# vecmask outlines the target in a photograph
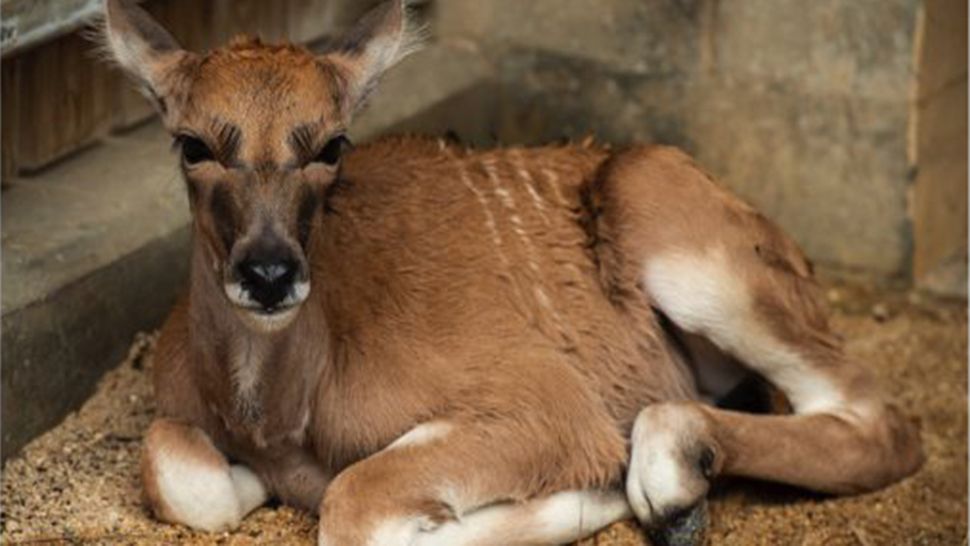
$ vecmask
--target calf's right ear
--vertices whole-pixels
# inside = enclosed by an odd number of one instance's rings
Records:
[[[182,49],[173,37],[133,0],[105,0],[104,17],[101,40],[108,57],[113,60],[138,83],[140,89],[155,105],[164,118],[168,116],[172,101],[181,87],[187,84],[187,65],[198,56]]]

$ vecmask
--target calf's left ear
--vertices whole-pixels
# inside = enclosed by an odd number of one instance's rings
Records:
[[[103,25],[101,40],[109,58],[113,60],[138,83],[141,91],[153,101],[164,118],[167,114],[173,98],[181,87],[187,86],[187,64],[198,57],[181,48],[173,37],[133,0],[105,0]]]
[[[419,49],[424,39],[423,29],[416,24],[410,12],[408,0],[389,0],[368,13],[351,31],[338,40],[320,59],[325,63],[329,63],[337,68],[343,88],[340,93],[340,107],[346,122],[365,104],[367,98],[374,89],[383,73],[407,56]]]

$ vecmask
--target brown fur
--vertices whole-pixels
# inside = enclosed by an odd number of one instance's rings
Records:
[[[195,258],[188,315],[178,310],[162,334],[157,383],[160,412],[207,427],[215,439],[233,435],[262,454],[284,443],[295,449],[312,449],[331,474],[377,451],[418,423],[441,417],[459,422],[508,417],[517,421],[511,433],[533,445],[546,435],[557,443],[530,456],[539,456],[514,481],[523,491],[508,497],[524,498],[563,489],[615,484],[625,458],[625,440],[637,411],[649,402],[693,396],[690,379],[665,347],[646,300],[615,307],[604,296],[579,222],[579,190],[605,156],[603,151],[572,147],[473,153],[441,147],[436,140],[397,137],[361,147],[346,158],[343,175],[319,224],[311,259],[315,287],[298,320],[271,341],[272,362],[261,388],[263,413],[255,423],[240,422],[234,411],[225,349],[242,333],[223,317],[200,309],[225,306],[218,287],[201,283],[210,264]],[[512,167],[551,178],[549,184],[535,186],[546,205],[544,214],[533,206],[524,184],[507,185],[528,235],[520,240],[509,224],[511,219],[482,170],[487,163],[508,180]],[[496,253],[481,206],[461,180],[462,171],[488,195],[498,228],[508,241],[501,249],[508,264]],[[307,406],[313,409],[306,446],[288,440]],[[555,476],[543,476],[537,469],[553,457],[562,458]],[[536,300],[535,287],[545,289],[558,317]],[[214,409],[198,409],[203,399]],[[194,363],[191,368],[178,365],[186,359]],[[524,265],[535,260],[536,271]]]
[[[473,151],[427,137],[394,137],[361,146],[332,166],[314,161],[314,152],[343,131],[380,74],[410,47],[402,8],[388,7],[370,17],[351,39],[320,58],[292,45],[274,46],[243,38],[205,55],[154,49],[136,39],[165,33],[131,14],[134,7],[110,0],[108,30],[130,40],[110,43],[123,66],[148,85],[172,134],[202,139],[215,158],[183,166],[193,208],[194,236],[190,289],[162,329],[155,378],[159,417],[210,439],[218,451],[253,468],[274,496],[309,509],[321,508],[321,525],[330,544],[365,544],[380,524],[396,517],[419,517],[430,527],[492,503],[541,498],[557,491],[620,488],[626,466],[643,438],[631,437],[636,422],[641,435],[671,431],[678,439],[688,505],[651,507],[660,517],[699,501],[711,477],[722,472],[774,479],[827,491],[846,492],[875,488],[912,472],[921,461],[916,433],[875,394],[863,368],[845,360],[839,339],[830,333],[807,259],[776,226],[716,184],[679,151],[655,146],[615,152],[591,144]],[[700,405],[694,377],[697,355],[676,340],[679,335],[705,336],[714,347],[792,393],[789,371],[731,341],[732,317],[717,318],[729,331],[693,331],[644,284],[644,266],[673,253],[702,261],[712,249],[727,252],[728,274],[752,297],[732,312],[808,368],[797,373],[828,386],[849,404],[810,415],[755,417]],[[224,291],[241,259],[268,237],[290,255],[313,288],[290,323],[277,330],[259,330],[251,312],[235,307]],[[150,464],[153,449],[188,449],[157,424],[146,443],[145,491],[161,518],[166,513]],[[407,447],[387,447],[417,425],[431,422],[449,426],[447,437]],[[660,326],[658,311],[675,319],[667,331]]]

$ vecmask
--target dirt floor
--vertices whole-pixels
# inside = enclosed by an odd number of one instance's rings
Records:
[[[928,303],[909,293],[874,293],[843,287],[828,291],[828,299],[838,311],[835,323],[849,341],[849,351],[876,369],[896,403],[921,422],[928,462],[917,475],[883,491],[849,498],[827,498],[775,485],[745,482],[719,483],[712,496],[708,542],[715,544],[875,545],[880,544],[967,544],[967,315],[963,304]],[[138,338],[124,364],[104,378],[96,395],[81,410],[25,448],[21,456],[6,463],[2,477],[2,540],[3,544],[98,543],[260,544],[269,542],[313,544],[316,518],[286,507],[264,508],[249,516],[236,532],[217,535],[196,534],[182,527],[153,523],[142,505],[136,471],[140,438],[154,412],[147,375],[152,362],[152,336]],[[632,523],[620,523],[583,542],[583,546],[628,546],[649,544]]]

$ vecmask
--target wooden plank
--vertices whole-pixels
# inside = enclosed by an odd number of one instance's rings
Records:
[[[110,91],[113,98],[111,103],[115,106],[112,110],[111,131],[122,131],[141,124],[155,115],[155,110],[147,99],[139,92],[131,81],[119,72],[116,76],[116,81],[111,87]]]
[[[916,121],[916,155],[917,175],[913,187],[911,208],[913,224],[913,276],[917,288],[944,295],[967,297],[967,172],[967,3],[963,0],[930,0],[925,5],[925,24],[922,29],[917,70],[919,99],[914,103],[912,114]]]
[[[16,175],[17,167],[16,161],[18,116],[19,108],[18,78],[19,68],[16,59],[4,60],[0,69],[0,98],[2,98],[2,111],[0,111],[0,162],[2,166],[0,173],[0,185],[5,186],[9,184]]]
[[[111,117],[111,90],[117,81],[116,75],[103,63],[97,60],[93,44],[75,33],[33,49],[19,57],[20,74],[17,91],[21,98],[17,123],[18,140],[16,161],[20,170],[35,170],[78,149],[88,145],[107,132]]]
[[[202,52],[216,45],[213,38],[214,27],[219,26],[215,20],[215,7],[212,1],[200,2],[193,0],[155,0],[144,5],[152,15],[164,27],[169,30],[181,45],[188,50]]]
[[[337,2],[330,0],[290,0],[287,4],[287,27],[286,32],[288,37],[291,41],[304,43],[312,41],[333,32],[336,27],[341,5],[348,2]]]
[[[238,34],[245,34],[256,35],[267,41],[276,41],[282,39],[285,35],[287,19],[285,9],[287,2],[267,2],[259,0],[217,0],[213,2],[214,14],[214,25],[212,29],[214,36],[218,37],[218,42],[224,42]]]

